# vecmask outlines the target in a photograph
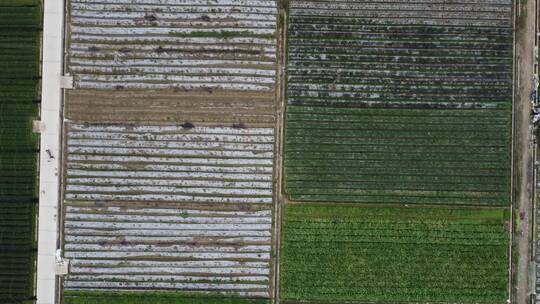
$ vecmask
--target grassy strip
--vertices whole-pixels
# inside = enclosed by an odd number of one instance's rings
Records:
[[[35,294],[34,288],[35,266],[35,221],[37,193],[36,159],[37,135],[32,133],[32,121],[39,111],[36,103],[39,72],[39,33],[41,26],[41,5],[39,0],[5,0],[0,2],[0,68],[1,72],[0,79],[0,144],[0,200],[0,233],[0,298],[2,303],[30,303]]]
[[[94,292],[84,291],[64,291],[64,304],[150,304],[148,303],[157,304],[268,304],[271,302],[266,299],[254,299],[228,298],[218,295],[201,294],[200,296],[195,296],[191,294],[167,292],[108,292],[98,291]]]

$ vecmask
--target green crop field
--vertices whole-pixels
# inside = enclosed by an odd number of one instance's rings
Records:
[[[432,208],[362,208],[351,206],[295,205],[285,205],[283,221],[281,262],[281,297],[286,303],[300,301],[329,301],[339,303],[346,301],[356,301],[368,303],[474,303],[505,304],[508,297],[508,286],[509,214],[503,210]]]
[[[287,103],[285,125],[284,164],[285,190],[292,201],[477,205],[509,205],[510,199],[512,80],[512,50],[511,1],[484,2],[467,5],[452,2],[435,4],[405,1],[384,2],[376,1],[342,1],[338,2],[291,0],[288,26]]]
[[[20,0],[0,1],[0,176],[0,298],[2,303],[22,303],[34,297],[35,230],[34,226],[37,196],[36,185],[37,145],[36,136],[32,134],[32,120],[36,117],[38,109],[36,102],[38,94],[39,64],[41,21],[41,6],[39,1]]]
[[[192,294],[168,292],[157,292],[153,291],[143,292],[114,292],[98,291],[94,292],[84,291],[66,291],[64,294],[64,304],[268,304],[271,302],[266,299],[251,299],[229,298],[223,298],[223,296],[216,295],[216,297],[206,294],[197,297]]]

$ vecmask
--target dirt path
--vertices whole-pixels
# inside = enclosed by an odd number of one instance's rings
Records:
[[[534,0],[521,0],[516,2],[517,8],[515,60],[516,70],[514,82],[515,90],[514,119],[515,126],[514,141],[514,198],[513,202],[514,214],[513,256],[514,256],[512,268],[514,277],[514,299],[513,303],[518,304],[530,303],[530,296],[528,275],[531,258],[532,234],[532,214],[533,176],[532,164],[533,160],[531,116],[531,104],[529,96],[532,89],[533,61],[533,45],[535,10]]]
[[[273,303],[280,304],[279,293],[280,295],[280,260],[282,212],[283,204],[285,201],[282,194],[283,176],[283,158],[282,154],[283,150],[284,136],[285,89],[286,45],[286,37],[287,29],[286,25],[287,1],[278,0],[279,10],[279,22],[278,29],[279,33],[278,42],[278,71],[276,97],[276,117],[275,154],[274,179],[275,185],[274,189],[275,193],[275,213],[274,245],[275,251],[274,266]]]

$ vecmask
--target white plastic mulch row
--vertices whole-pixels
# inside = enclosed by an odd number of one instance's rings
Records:
[[[80,0],[71,2],[70,21],[69,70],[75,77],[76,88],[87,89],[166,89],[179,87],[190,90],[209,87],[233,90],[258,91],[272,91],[275,85],[277,1],[246,0],[238,1],[179,1],[175,0],[147,1]],[[232,71],[229,75],[227,69]]]
[[[269,128],[244,129],[203,127],[190,129],[174,126],[167,127],[69,124],[67,134],[67,164],[65,197],[64,244],[65,255],[71,262],[70,274],[63,285],[68,290],[104,289],[123,290],[167,290],[194,292],[221,292],[244,296],[269,297],[272,233],[272,182],[273,130]]]
[[[251,211],[218,211],[176,207],[164,208],[117,207],[79,206],[68,206],[66,210],[65,229],[65,256],[71,260],[70,274],[64,286],[69,290],[91,288],[175,290],[202,291],[224,291],[253,296],[267,296],[270,276],[271,226],[271,210]]]

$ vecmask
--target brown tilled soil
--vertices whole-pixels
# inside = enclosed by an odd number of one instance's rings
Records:
[[[115,91],[78,90],[67,92],[66,115],[68,119],[78,122],[113,123],[136,123],[153,125],[160,124],[181,124],[187,122],[205,125],[243,124],[247,127],[273,127],[275,120],[274,92],[250,92],[217,90],[178,91],[129,91],[121,90]]]

